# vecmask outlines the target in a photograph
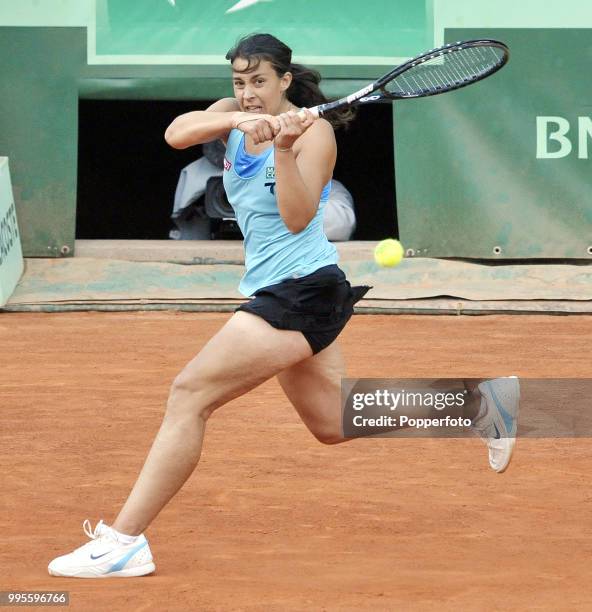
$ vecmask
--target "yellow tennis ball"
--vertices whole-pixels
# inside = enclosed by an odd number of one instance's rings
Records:
[[[404,251],[403,247],[399,241],[394,239],[385,239],[377,244],[374,251],[374,258],[377,264],[384,267],[393,267],[400,263],[404,255]]]

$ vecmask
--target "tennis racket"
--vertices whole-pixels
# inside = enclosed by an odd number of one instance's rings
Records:
[[[316,106],[309,109],[315,116],[319,117],[328,112],[342,107],[373,103],[393,102],[393,100],[423,97],[436,95],[461,88],[486,78],[501,69],[509,60],[509,49],[504,43],[494,40],[471,40],[448,44],[420,55],[397,67],[374,82],[344,98]]]

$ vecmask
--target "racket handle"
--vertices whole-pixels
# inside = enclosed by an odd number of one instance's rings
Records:
[[[317,120],[320,116],[320,114],[318,110],[318,106],[316,106],[308,109],[313,115]],[[303,110],[298,111],[298,116],[299,116],[301,120],[303,120],[307,117]]]

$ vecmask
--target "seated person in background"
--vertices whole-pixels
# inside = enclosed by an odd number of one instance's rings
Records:
[[[350,239],[356,227],[356,219],[353,198],[350,193],[341,182],[331,179],[331,189],[324,213],[323,227],[327,238],[331,241],[346,241]]]
[[[212,177],[222,177],[225,149],[223,142],[219,140],[203,144],[203,156],[187,166],[181,171],[175,194],[173,213],[171,217],[176,227],[169,234],[170,238],[189,240],[210,239],[210,221],[202,206],[198,205],[198,201],[205,193],[208,180]],[[356,221],[353,197],[341,182],[332,178],[330,192],[324,214],[324,231],[329,241],[346,241],[350,239],[356,227]]]
[[[169,233],[170,239],[193,240],[207,240],[211,239],[210,230],[210,221],[205,212],[203,202],[199,202],[205,193],[208,179],[212,177],[220,177],[221,182],[223,171],[223,163],[225,148],[221,140],[202,144],[203,156],[181,170],[175,193],[173,210],[171,218],[175,227]]]

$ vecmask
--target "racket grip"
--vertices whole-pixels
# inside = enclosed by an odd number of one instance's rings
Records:
[[[320,116],[320,114],[318,110],[318,106],[316,106],[308,109],[313,115],[317,120]],[[297,113],[301,120],[304,120],[306,117],[304,110],[301,110]]]

